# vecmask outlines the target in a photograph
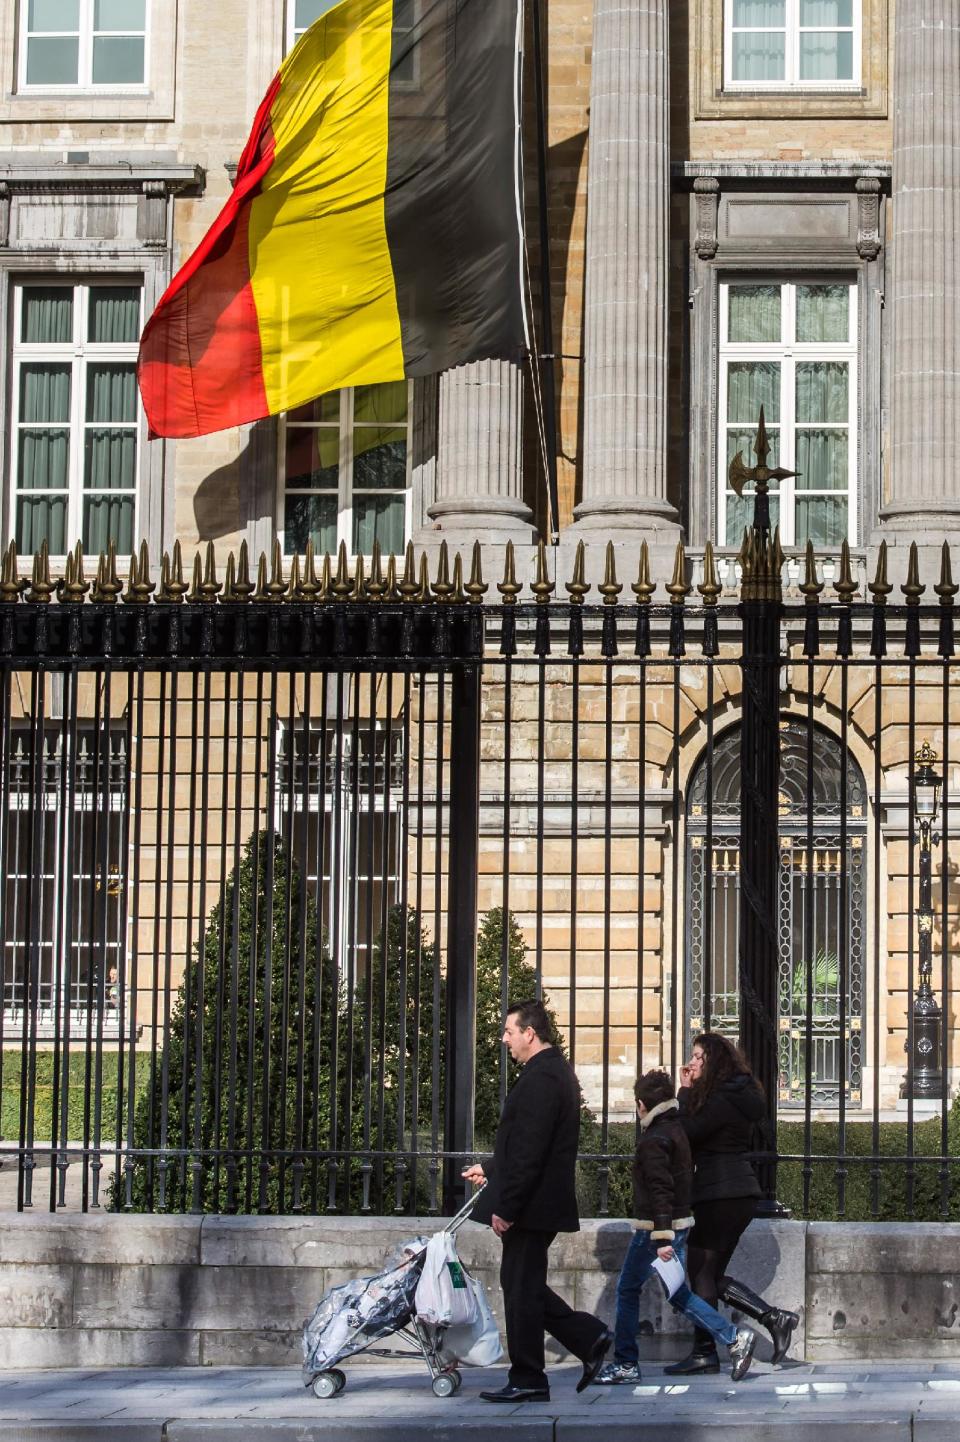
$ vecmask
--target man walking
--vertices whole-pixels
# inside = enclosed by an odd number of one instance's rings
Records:
[[[551,1024],[542,1002],[530,1001],[509,1006],[502,1039],[523,1070],[506,1099],[498,1126],[488,1184],[474,1209],[473,1220],[489,1223],[503,1245],[500,1279],[504,1297],[508,1356],[511,1362],[507,1386],[479,1394],[489,1402],[547,1401],[550,1395],[544,1364],[544,1335],[545,1330],[584,1363],[576,1391],[583,1391],[598,1374],[613,1336],[593,1314],[575,1311],[547,1285],[548,1250],[557,1232],[580,1230],[574,1183],[579,1138],[581,1095],[576,1075],[553,1042]],[[475,1184],[485,1180],[484,1168],[475,1164],[462,1175]]]

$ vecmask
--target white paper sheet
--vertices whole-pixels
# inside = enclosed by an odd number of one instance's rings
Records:
[[[657,1256],[654,1260],[652,1266],[661,1281],[668,1299],[673,1297],[685,1280],[685,1270],[675,1255],[668,1261],[664,1261]]]

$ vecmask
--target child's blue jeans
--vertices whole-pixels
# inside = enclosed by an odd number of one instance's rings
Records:
[[[652,1241],[648,1231],[637,1229],[632,1239],[618,1279],[614,1355],[617,1363],[636,1364],[639,1360],[636,1336],[639,1323],[639,1307],[642,1288],[652,1274],[652,1265],[656,1257],[658,1247],[665,1243]],[[691,1292],[685,1281],[670,1300],[672,1306],[725,1345],[730,1345],[736,1340],[736,1328],[708,1303]],[[687,1229],[676,1233],[671,1245],[680,1263],[686,1268]]]

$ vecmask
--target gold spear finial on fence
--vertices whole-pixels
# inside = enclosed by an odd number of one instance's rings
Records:
[[[548,604],[555,587],[555,582],[550,580],[548,572],[545,544],[542,540],[538,543],[535,579],[531,586],[531,590],[538,604]]]
[[[906,582],[900,587],[908,606],[919,606],[921,596],[927,587],[919,581],[919,560],[917,542],[911,542],[908,561],[908,570]]]
[[[569,595],[571,604],[579,606],[583,605],[585,597],[591,588],[590,584],[585,582],[585,546],[583,540],[580,540],[577,546],[574,563],[572,580],[564,585]]]
[[[950,551],[948,542],[945,540],[942,545],[940,582],[933,588],[943,606],[951,606],[959,588],[953,583]]]
[[[345,542],[341,541],[339,545],[337,557],[337,570],[331,588],[334,599],[339,602],[345,602],[350,595],[351,585],[346,547]]]
[[[320,583],[317,576],[316,569],[315,551],[312,539],[308,539],[305,554],[303,577],[301,583],[299,593],[301,599],[309,604],[317,600],[320,590]]]
[[[198,604],[201,598],[200,593],[203,580],[203,571],[200,553],[196,551],[194,559],[191,585],[186,598],[189,604]]]
[[[386,589],[382,569],[382,559],[379,541],[374,540],[372,551],[370,576],[367,583],[367,595],[371,601],[378,602],[382,600]]]
[[[488,589],[488,584],[483,581],[482,570],[482,551],[479,541],[475,541],[473,547],[470,579],[465,588],[468,599],[471,604],[482,604],[483,598]]]
[[[818,580],[815,554],[812,541],[807,539],[805,555],[805,574],[803,583],[799,587],[807,605],[816,605],[824,588],[824,583]]]
[[[252,598],[256,602],[262,602],[268,600],[268,581],[267,558],[265,552],[261,551],[258,561],[257,572],[257,582]]]
[[[301,582],[299,553],[295,552],[292,557],[287,587],[285,593],[285,598],[289,601],[300,601]]]
[[[56,589],[50,574],[48,542],[44,539],[39,550],[34,556],[32,577],[30,585],[25,594],[25,599],[32,603],[49,603],[51,596]]]
[[[106,554],[100,553],[96,577],[91,592],[91,600],[108,604],[114,604],[123,587],[117,572],[115,544],[111,540]]]
[[[182,603],[187,587],[183,580],[182,550],[180,542],[175,540],[171,557],[164,553],[161,562],[161,577],[156,600],[168,604],[178,604]]]
[[[151,594],[156,588],[149,575],[149,554],[145,538],[141,543],[138,557],[131,556],[130,575],[127,589],[122,599],[128,604],[149,604]]]
[[[509,540],[506,544],[503,581],[497,583],[497,589],[506,605],[516,604],[517,597],[522,588],[516,581],[514,549],[513,542]]]
[[[753,480],[758,498],[766,498],[769,480],[781,480],[800,474],[780,467],[768,468],[766,462],[771,448],[766,434],[764,406],[761,406],[756,437],[753,448],[758,463],[750,469],[744,464],[742,451],[737,452],[730,464],[728,475],[730,484],[738,498],[742,498],[744,485]],[[766,524],[762,524],[762,515],[754,521],[759,529],[769,529],[768,512]]]
[[[439,549],[437,578],[432,587],[433,594],[438,602],[443,603],[449,602],[453,591],[449,574],[449,554],[446,540],[442,540]]]
[[[399,598],[399,592],[397,582],[397,564],[395,555],[391,553],[387,561],[383,601],[390,603],[396,602]]]
[[[608,606],[616,606],[619,595],[623,588],[617,579],[615,549],[612,541],[608,541],[605,554],[605,570],[603,582],[599,585],[598,589],[603,598],[603,605]]]
[[[426,552],[422,552],[420,557],[419,576],[419,584],[416,597],[417,601],[423,603],[431,602],[431,591],[428,558]]]
[[[452,604],[461,604],[465,602],[466,598],[463,585],[463,571],[461,554],[457,552],[454,557],[452,581],[452,592],[449,599]]]
[[[60,598],[63,603],[72,604],[82,603],[90,587],[85,577],[82,544],[78,541],[72,554],[67,557],[64,577],[60,590]]]
[[[408,542],[405,550],[404,571],[398,587],[402,601],[406,603],[412,602],[416,598],[418,590],[416,575],[416,566],[414,548],[412,542]]]
[[[0,603],[9,604],[18,602],[25,584],[18,576],[18,560],[15,542],[11,540],[3,556],[2,568],[0,568]]]
[[[317,600],[321,602],[327,602],[332,594],[332,564],[329,552],[325,552],[320,574],[320,587]]]
[[[849,544],[845,538],[841,546],[840,566],[839,573],[834,583],[834,589],[841,604],[850,605],[859,588],[853,576]]]
[[[867,583],[867,588],[875,604],[884,605],[893,588],[888,579],[888,563],[887,544],[885,540],[880,543],[878,550],[876,573],[873,581]]]
[[[240,545],[238,554],[237,573],[233,589],[235,598],[239,603],[248,602],[254,590],[254,586],[250,580],[249,551],[245,538]]]
[[[364,601],[366,597],[365,564],[363,556],[361,552],[356,556],[352,590],[349,598],[351,602],[356,603]]]
[[[722,589],[718,581],[712,542],[708,540],[705,547],[704,560],[704,581],[698,584],[697,589],[703,599],[704,605],[710,607],[716,606]]]
[[[665,588],[673,605],[683,605],[692,588],[687,582],[687,568],[684,545],[682,541],[678,541],[676,545],[674,567],[672,578]]]
[[[649,605],[653,593],[656,589],[656,584],[651,581],[650,577],[649,554],[648,542],[645,540],[641,543],[637,581],[630,585],[639,605]]]

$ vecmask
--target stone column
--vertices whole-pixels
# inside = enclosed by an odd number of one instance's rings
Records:
[[[447,539],[453,549],[463,549],[477,539],[489,544],[502,544],[511,539],[516,544],[529,544],[536,539],[533,513],[522,497],[522,423],[523,379],[521,369],[511,362],[491,360],[462,366],[440,376],[439,414],[435,497],[426,510],[434,526],[421,534],[421,541]]]
[[[891,372],[892,432],[880,518],[885,538],[939,546],[946,532],[960,533],[960,497],[956,491],[960,467],[960,85],[960,0],[898,0],[895,19],[893,196],[893,323]]]
[[[620,533],[624,528],[655,541],[674,542],[679,532],[677,513],[666,498],[667,388],[667,293],[670,183],[669,144],[668,0],[596,0],[593,33],[586,253],[583,495],[575,511],[577,527]]]

